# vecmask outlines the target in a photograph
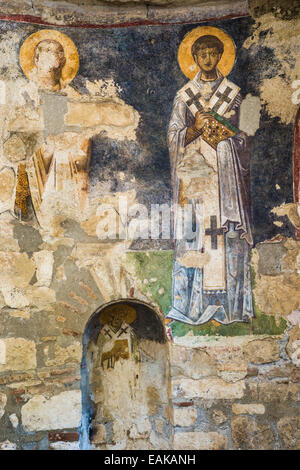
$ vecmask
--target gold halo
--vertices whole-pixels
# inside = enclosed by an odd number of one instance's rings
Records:
[[[20,49],[20,64],[23,71],[29,80],[32,80],[32,73],[34,66],[33,60],[35,47],[43,40],[54,40],[60,43],[64,50],[66,60],[66,64],[62,69],[62,81],[64,86],[70,83],[75,77],[79,67],[79,57],[77,49],[72,40],[66,35],[58,31],[45,29],[32,34],[26,38]]]
[[[219,71],[221,72],[223,76],[227,76],[230,72],[235,62],[235,45],[231,37],[221,29],[210,26],[201,26],[192,30],[185,36],[178,49],[178,62],[182,71],[189,79],[193,79],[199,71],[199,68],[194,61],[191,50],[194,42],[199,38],[205,35],[213,35],[223,42],[224,46],[224,51],[218,66]]]
[[[116,304],[109,306],[103,310],[100,315],[100,320],[103,325],[109,323],[110,318],[108,317],[112,314],[117,315],[120,313],[120,309],[124,315],[125,313],[124,320],[127,324],[130,324],[134,322],[136,318],[136,310],[132,307],[126,304],[119,303],[121,304]]]

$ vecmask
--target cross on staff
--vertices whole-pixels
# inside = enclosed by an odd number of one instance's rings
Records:
[[[217,218],[214,214],[213,216],[210,216],[210,228],[209,228],[205,230],[205,235],[211,236],[211,249],[217,250],[216,249],[218,248],[217,241],[218,240],[217,238],[218,236],[223,234],[223,229],[221,228],[217,228]]]
[[[184,92],[188,95],[190,99],[186,102],[187,106],[191,106],[193,103],[199,111],[201,111],[203,108],[199,100],[201,98],[201,94],[199,91],[195,96],[193,92],[190,88],[187,88]]]
[[[230,100],[229,95],[232,90],[231,88],[227,86],[224,92],[222,93],[218,91],[216,92],[216,96],[219,98],[217,102],[215,104],[212,109],[213,111],[217,112],[218,110],[224,102],[229,103],[231,102],[231,98]]]

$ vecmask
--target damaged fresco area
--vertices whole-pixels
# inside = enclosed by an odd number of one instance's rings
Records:
[[[84,30],[50,30],[28,25],[14,25],[3,22],[2,53],[3,59],[2,102],[2,169],[2,214],[13,226],[32,227],[39,232],[46,250],[53,245],[66,245],[79,268],[87,270],[107,300],[118,290],[99,279],[104,271],[122,271],[136,283],[147,298],[155,296],[156,305],[167,315],[171,308],[172,240],[159,237],[123,239],[125,219],[120,212],[119,197],[126,197],[126,204],[137,213],[136,205],[170,204],[173,188],[171,183],[169,153],[166,138],[166,128],[170,123],[173,98],[187,81],[177,65],[177,51],[184,37],[198,30],[187,25],[158,28],[145,28],[107,31],[95,30],[89,41],[84,41]],[[292,147],[292,125],[298,105],[277,104],[264,91],[271,88],[272,73],[284,78],[292,101],[297,77],[297,63],[291,59],[297,47],[296,39],[292,41],[291,52],[287,61],[288,41],[282,35],[282,20],[271,21],[270,15],[264,15],[256,25],[249,17],[217,23],[205,30],[219,34],[224,44],[232,42],[233,62],[228,70],[231,86],[237,86],[241,97],[239,127],[249,136],[252,232],[255,249],[251,253],[252,272],[251,277],[254,300],[249,322],[236,318],[237,323],[226,326],[208,317],[203,326],[189,326],[173,321],[171,326],[174,336],[192,331],[196,334],[282,333],[286,324],[281,318],[288,314],[287,309],[266,307],[260,300],[265,273],[260,273],[260,266],[264,264],[264,250],[258,247],[276,237],[293,238],[298,221],[293,200]],[[160,278],[159,283],[144,283],[139,251],[145,256],[163,257],[164,268],[150,262],[147,270],[151,279]],[[116,232],[116,242],[99,240],[99,236],[107,231],[107,222]],[[56,76],[47,76],[47,61],[51,55],[58,61]],[[99,252],[105,253],[108,265],[104,267],[93,251],[98,242]],[[190,194],[197,194],[197,177],[188,182]],[[26,294],[17,293],[19,300],[15,305],[27,306]],[[58,282],[65,282],[64,265],[57,270]],[[5,63],[7,44],[16,50]],[[112,266],[111,250],[118,254],[118,266]],[[96,44],[100,42],[105,45],[98,54]],[[251,72],[245,76],[241,71],[247,66]],[[172,75],[171,85],[166,89],[165,82]],[[297,273],[294,280],[289,280],[297,290]],[[106,205],[107,213],[99,211],[100,205]],[[55,299],[56,293],[47,292],[48,298]],[[128,62],[134,64],[130,71],[125,68]],[[111,62],[111,56],[118,64],[118,68]],[[84,244],[84,250],[78,247],[77,242]],[[136,48],[130,47],[133,42],[140,45]],[[256,67],[261,60],[265,67]],[[282,272],[276,282],[282,282]],[[159,101],[160,113],[155,112]],[[257,256],[262,257],[259,263],[255,261]],[[298,23],[295,19],[295,37]],[[230,111],[225,119],[231,119]],[[187,260],[188,269],[193,269]]]
[[[298,448],[300,440],[296,431],[291,439],[288,429],[297,430],[296,407],[299,396],[299,276],[300,268],[298,231],[300,226],[295,187],[295,149],[294,126],[298,109],[298,20],[288,22],[266,15],[255,21],[250,17],[194,24],[89,29],[68,27],[43,28],[38,25],[0,21],[0,122],[1,126],[0,185],[0,388],[1,448],[45,449],[74,448],[90,444],[98,449],[141,448],[212,449],[239,448]],[[236,304],[250,297],[247,319],[240,308],[226,321],[218,315],[230,274],[224,271],[218,280],[218,291],[206,318],[198,311],[192,321],[169,315],[174,303],[174,279],[178,262],[189,276],[184,295],[198,288],[190,279],[212,260],[222,268],[225,260],[244,272],[244,285],[235,284]],[[232,223],[225,235],[221,226],[216,157],[228,157],[225,141],[242,133],[248,143],[250,200],[243,199],[246,241],[241,242],[239,228]],[[162,226],[155,236],[147,236],[152,204],[170,205],[175,192],[180,204],[200,198],[204,208],[206,245],[188,251],[174,245],[172,229],[164,239]],[[200,103],[197,89],[189,88],[196,67],[190,50],[187,74],[178,53],[189,38],[195,40],[214,35],[225,45],[225,65],[217,56],[221,74],[204,84]],[[169,128],[178,124],[175,96],[185,88],[191,91],[182,101],[191,110],[188,140],[173,150]],[[200,104],[206,114],[214,107],[213,133],[193,126]],[[210,296],[217,270],[211,269],[203,294]],[[206,38],[203,47],[221,55],[219,42]],[[109,395],[108,387],[121,384],[124,395]],[[174,169],[172,157],[183,156],[179,166]],[[104,317],[111,306],[119,315]],[[131,399],[134,404],[134,418],[130,417]],[[209,82],[219,82],[213,92]],[[238,158],[245,158],[241,150],[237,149]],[[238,249],[227,250],[237,241]],[[203,147],[197,148],[199,136]]]

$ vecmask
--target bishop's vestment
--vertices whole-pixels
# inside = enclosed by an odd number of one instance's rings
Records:
[[[174,100],[168,133],[168,142],[171,162],[173,201],[175,253],[172,290],[172,307],[167,317],[195,325],[202,324],[212,319],[224,324],[240,321],[247,322],[253,316],[253,309],[250,270],[250,249],[253,243],[250,225],[249,162],[246,135],[238,130],[240,105],[242,100],[239,88],[218,72],[218,78],[213,81],[203,81],[200,72],[178,92]],[[209,111],[215,119],[211,121],[189,141],[186,136],[188,128],[194,125],[196,111]]]

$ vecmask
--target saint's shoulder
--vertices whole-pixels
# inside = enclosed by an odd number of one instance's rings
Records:
[[[182,95],[185,91],[186,90],[189,88],[193,89],[195,86],[193,81],[191,80],[187,82],[183,87],[178,90],[176,96],[182,96]]]
[[[226,77],[224,77],[221,83],[219,84],[224,86],[225,85],[239,92],[240,91],[240,87],[238,85],[231,81]]]
[[[180,93],[188,88],[192,86],[194,86],[194,84],[192,80],[189,80],[183,87],[179,89],[177,93]]]
[[[195,86],[192,80],[188,81],[183,87],[178,90],[174,98],[174,105],[177,104],[181,103],[185,104],[187,95],[186,94],[186,90],[190,89],[194,94],[196,91]]]

